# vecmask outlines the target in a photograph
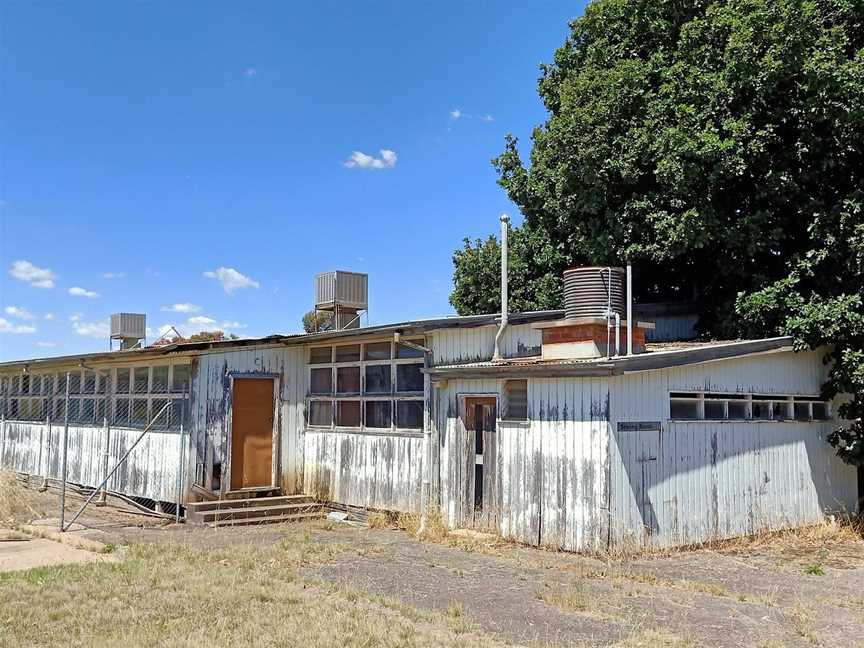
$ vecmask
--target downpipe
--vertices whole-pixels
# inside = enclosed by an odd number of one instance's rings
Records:
[[[505,330],[508,324],[508,237],[510,218],[506,213],[502,213],[500,217],[501,229],[501,321],[494,342],[493,360],[501,360],[500,344]]]

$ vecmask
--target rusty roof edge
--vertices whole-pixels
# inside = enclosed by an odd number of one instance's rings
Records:
[[[710,345],[689,349],[681,349],[610,358],[600,358],[594,361],[578,360],[568,363],[557,362],[546,364],[509,364],[505,361],[496,364],[439,366],[424,370],[435,381],[456,378],[487,377],[491,375],[524,375],[563,376],[619,375],[634,372],[652,370],[772,352],[793,350],[791,336]]]

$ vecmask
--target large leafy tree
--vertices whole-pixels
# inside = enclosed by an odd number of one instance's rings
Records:
[[[832,377],[825,391],[853,394],[841,413],[854,421],[832,438],[847,461],[864,462],[861,430],[864,333],[862,321],[862,175],[864,163],[864,4],[856,0],[745,0],[721,1],[597,0],[571,26],[570,36],[540,73],[539,92],[549,118],[533,132],[529,166],[523,163],[516,139],[509,136],[503,153],[494,160],[502,186],[525,217],[514,238],[512,282],[524,308],[560,306],[560,287],[551,279],[569,265],[636,263],[638,298],[695,297],[701,308],[700,328],[707,335],[792,333],[801,345],[834,344]],[[498,286],[479,268],[496,255],[494,241],[467,244],[454,255],[456,286],[451,300],[460,312],[488,309]]]

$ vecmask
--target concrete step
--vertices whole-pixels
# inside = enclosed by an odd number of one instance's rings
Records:
[[[315,519],[322,519],[324,515],[323,509],[318,511],[301,513],[293,513],[281,515],[272,515],[257,517],[234,519],[229,519],[206,523],[207,526],[214,527],[219,527],[249,525],[268,524],[288,522],[296,522]]]
[[[249,497],[242,499],[227,499],[212,501],[206,501],[191,503],[187,507],[190,512],[201,512],[217,510],[236,509],[250,507],[280,506],[294,504],[314,504],[315,500],[311,497],[306,495],[290,495],[287,496]]]

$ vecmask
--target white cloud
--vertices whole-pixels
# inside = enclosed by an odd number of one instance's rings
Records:
[[[480,120],[487,123],[491,123],[495,121],[493,116],[487,113],[481,116],[480,115]]]
[[[35,316],[27,310],[25,308],[11,305],[4,308],[4,312],[11,317],[23,320],[31,320],[35,318]]]
[[[354,151],[349,159],[342,164],[348,168],[373,169],[383,169],[395,167],[397,160],[397,155],[395,151],[388,149],[380,149],[380,159],[364,153],[360,151]]]
[[[163,306],[160,310],[164,312],[189,313],[195,313],[200,312],[201,306],[189,302],[185,303],[177,303],[167,306]]]
[[[109,279],[107,280],[124,278],[127,274],[124,272],[106,272],[102,274],[103,279]]]
[[[55,342],[45,341],[38,341],[34,344],[38,347],[47,348],[52,348],[57,346]]]
[[[52,313],[48,313],[44,315],[44,319],[47,320],[53,320],[55,319],[55,315]]]
[[[451,119],[456,120],[460,119],[463,115],[462,111],[458,108],[454,108],[454,109],[450,111],[449,116],[450,114]]]
[[[203,277],[217,279],[221,283],[226,294],[231,295],[235,291],[239,289],[250,288],[250,287],[259,288],[260,283],[244,275],[233,268],[224,267],[220,267],[213,271],[207,271],[203,273]]]
[[[34,326],[28,325],[17,325],[4,318],[0,318],[0,333],[23,334],[35,333],[36,329]]]
[[[224,321],[221,325],[222,330],[232,330],[243,329],[247,327],[247,325],[236,321]]]
[[[82,316],[80,313],[76,313],[69,316],[69,321],[72,322],[76,322],[81,320]]]
[[[50,269],[45,268],[41,268],[26,260],[19,260],[12,263],[9,274],[13,277],[28,284],[33,287],[47,289],[54,288],[56,276]]]
[[[196,316],[188,319],[188,323],[193,326],[210,326],[216,324],[216,320],[206,316]]]
[[[109,338],[110,329],[108,320],[89,322],[82,320],[80,315],[74,315],[69,319],[72,321],[74,330],[78,335],[97,338]]]
[[[97,292],[88,290],[81,287],[76,286],[69,289],[68,292],[69,295],[90,298],[97,298],[100,296]]]

